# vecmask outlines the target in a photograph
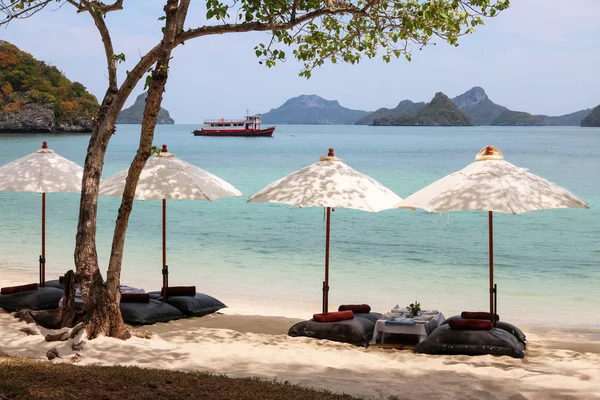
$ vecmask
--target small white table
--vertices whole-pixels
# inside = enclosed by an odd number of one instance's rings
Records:
[[[419,336],[419,342],[423,341],[431,331],[441,324],[446,319],[440,311],[439,311],[435,318],[425,323],[415,323],[414,325],[394,324],[385,325],[387,320],[381,319],[377,320],[375,326],[372,339],[370,344],[376,344],[379,337],[381,336],[381,343],[384,343],[385,333],[400,334],[410,334]]]

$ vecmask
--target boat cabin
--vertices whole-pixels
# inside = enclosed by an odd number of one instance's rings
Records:
[[[251,131],[260,130],[261,122],[261,117],[258,115],[255,116],[247,116],[243,119],[227,120],[223,118],[219,120],[208,120],[204,121],[203,131]]]

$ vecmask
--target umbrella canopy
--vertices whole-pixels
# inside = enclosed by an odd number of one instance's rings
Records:
[[[298,171],[292,173],[262,189],[249,197],[248,202],[270,202],[287,204],[298,207],[330,207],[347,208],[375,212],[393,208],[402,199],[389,189],[369,176],[360,173],[344,163],[335,156],[331,148],[328,156],[321,156],[318,161]]]
[[[348,208],[372,212],[376,212],[392,208],[402,199],[386,187],[372,178],[360,173],[344,163],[334,155],[334,151],[331,147],[327,156],[321,156],[318,161],[298,171],[294,172],[267,186],[249,197],[248,202],[268,202],[288,204],[298,207],[327,207],[325,271],[325,280],[323,284],[323,313],[328,313],[329,268],[330,215],[332,208]]]
[[[83,173],[83,168],[77,164],[59,155],[47,147],[47,142],[43,142],[42,148],[35,152],[11,162],[5,165],[0,168],[0,191],[27,192],[46,193],[55,192],[80,192]]]
[[[432,212],[467,210],[489,211],[490,251],[490,313],[493,314],[493,307],[495,290],[493,282],[493,228],[492,211],[515,214],[537,210],[563,208],[589,208],[586,202],[580,199],[565,189],[547,180],[514,165],[505,160],[501,151],[492,146],[487,146],[478,152],[474,163],[435,182],[418,191],[399,203],[398,207],[420,208]]]
[[[189,200],[202,200],[213,201],[222,197],[239,196],[243,194],[229,183],[202,169],[178,158],[173,154],[168,152],[164,144],[162,151],[148,160],[140,175],[134,199],[144,200],[180,199]],[[99,194],[103,196],[122,196],[128,172],[126,169],[103,181],[101,185]]]
[[[162,200],[163,234],[163,286],[165,290],[169,283],[167,279],[168,269],[166,262],[166,199],[202,200],[211,201],[224,197],[233,196],[239,196],[243,194],[229,183],[202,169],[178,158],[167,150],[167,146],[163,145],[160,153],[153,156],[148,160],[140,175],[134,198],[140,200]],[[122,197],[129,169],[126,169],[103,181],[99,189],[99,195]],[[166,300],[166,290],[163,298]]]
[[[11,162],[0,168],[0,191],[26,192],[42,193],[42,253],[39,258],[40,266],[40,285],[45,287],[45,194],[52,192],[80,192],[83,173],[82,167],[59,155],[47,147],[47,142],[43,142],[42,148],[35,152]]]
[[[421,208],[431,212],[471,210],[491,211],[516,214],[537,210],[563,208],[588,208],[587,204],[565,189],[543,178],[529,172],[524,168],[520,168],[503,159],[502,153],[492,145],[480,150],[476,157],[476,161],[459,171],[453,173],[429,185],[408,197],[402,202],[400,206]]]

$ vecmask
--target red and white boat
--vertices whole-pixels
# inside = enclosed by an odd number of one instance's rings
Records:
[[[193,133],[196,136],[225,136],[254,137],[272,137],[275,127],[275,125],[261,130],[261,116],[248,116],[244,119],[228,120],[224,119],[214,120],[208,120],[204,121],[204,126],[199,130],[194,130]]]

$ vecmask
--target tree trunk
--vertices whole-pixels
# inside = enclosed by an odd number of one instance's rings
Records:
[[[178,28],[178,20],[185,19],[186,7],[178,12],[177,0],[169,0],[164,8],[166,16],[166,24],[158,60],[152,73],[152,78],[149,88],[143,117],[138,151],[129,169],[115,227],[107,277],[107,286],[111,296],[120,296],[119,287],[126,230],[133,205],[134,196],[141,172],[151,154],[154,132],[168,77],[168,71],[171,54]]]
[[[133,200],[139,176],[150,154],[158,114],[162,100],[162,95],[167,81],[169,61],[177,32],[178,20],[185,19],[186,8],[178,13],[177,0],[168,0],[165,7],[166,24],[157,62],[152,74],[152,80],[146,102],[138,152],[131,165],[127,179],[113,237],[113,243],[106,283],[102,278],[99,269],[95,242],[98,193],[104,158],[109,139],[113,132],[116,119],[126,98],[137,81],[131,82],[131,72],[124,93],[120,90],[116,99],[109,89],[106,95],[97,120],[94,124],[93,132],[88,149],[84,171],[75,257],[82,294],[88,315],[87,333],[90,340],[102,334],[123,339],[129,338],[130,334],[122,319],[120,308],[120,277],[124,243],[128,221],[133,205]]]

